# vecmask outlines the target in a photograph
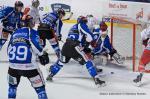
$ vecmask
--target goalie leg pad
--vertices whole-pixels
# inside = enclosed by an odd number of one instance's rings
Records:
[[[125,60],[126,59],[117,53],[114,53],[112,57],[115,59],[118,64],[123,64]]]

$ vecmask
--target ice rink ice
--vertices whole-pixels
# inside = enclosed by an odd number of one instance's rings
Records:
[[[101,77],[102,80],[105,80],[107,85],[104,87],[99,87],[99,88],[95,85],[93,80],[90,77],[85,66],[81,66],[76,62],[72,60],[70,63],[64,65],[64,67],[54,78],[54,82],[46,82],[46,90],[48,95],[48,99],[134,99],[148,99],[150,95],[150,74],[145,74],[142,81],[143,82],[143,86],[139,87],[134,86],[132,82],[135,77],[136,77],[137,73],[133,73],[131,69],[128,68],[130,67],[125,66],[121,66],[114,64],[109,63],[109,64],[105,66],[101,66],[99,67],[104,69],[103,73],[108,74],[106,73],[114,72],[114,74],[106,75]],[[7,60],[6,48],[7,44],[6,43],[3,49],[0,53],[0,99],[7,99],[8,87],[7,80],[7,76],[8,66],[9,66],[8,62],[3,62]],[[35,92],[27,78],[22,77],[21,80],[20,84],[18,87],[17,95],[17,99],[37,99],[37,96]],[[49,65],[44,66],[46,67],[39,65],[43,73],[44,77],[45,80],[47,76],[47,69],[54,61],[55,63],[56,57],[54,56],[50,56],[51,61]],[[68,30],[71,25],[66,25],[66,23],[64,28],[63,26],[63,30],[62,32],[64,37],[63,40],[65,40],[67,33]],[[118,94],[119,95],[114,95],[114,94]]]

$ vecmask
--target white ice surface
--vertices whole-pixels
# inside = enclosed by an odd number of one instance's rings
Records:
[[[103,66],[102,68],[104,69],[104,73],[112,72],[113,70],[114,74],[113,75],[109,75],[105,76],[102,77],[102,80],[106,80],[107,86],[98,88],[95,85],[93,81],[90,77],[85,67],[86,66],[81,66],[75,62],[71,62],[71,63],[65,65],[63,69],[55,76],[54,81],[55,82],[46,82],[46,89],[49,99],[105,99],[103,98],[110,99],[125,99],[129,98],[130,99],[135,98],[137,99],[144,98],[148,99],[150,95],[150,75],[146,74],[143,79],[144,85],[141,87],[135,87],[132,82],[132,80],[136,77],[136,73],[133,73],[124,67],[120,67],[116,65]],[[34,90],[31,86],[30,83],[27,78],[22,77],[17,93],[17,99],[37,99],[37,96]],[[8,63],[1,63],[0,66],[0,99],[7,99],[7,90],[8,88],[7,79]],[[40,66],[43,72],[44,78],[46,78],[47,74],[46,68],[51,65],[50,64],[46,67]],[[126,93],[130,93],[134,94],[139,93],[143,93],[146,95],[124,95],[122,94],[128,94]],[[122,95],[103,95],[101,94],[109,94],[111,93],[121,93]]]

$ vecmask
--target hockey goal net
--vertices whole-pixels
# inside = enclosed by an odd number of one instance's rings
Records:
[[[138,69],[139,60],[141,56],[143,49],[143,47],[141,39],[141,34],[140,34],[142,30],[142,24],[144,24],[139,21],[131,19],[128,19],[116,17],[109,17],[110,21],[110,28],[109,26],[111,42],[113,46],[118,52],[118,53],[124,57],[125,57],[125,61],[124,65],[128,66],[134,70],[132,71],[137,71]]]

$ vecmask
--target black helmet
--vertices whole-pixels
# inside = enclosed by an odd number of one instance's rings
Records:
[[[15,3],[15,7],[23,7],[24,6],[22,2],[20,1],[16,1]]]
[[[61,13],[64,17],[65,16],[65,12],[64,9],[60,8],[57,10],[57,14],[60,15]]]

